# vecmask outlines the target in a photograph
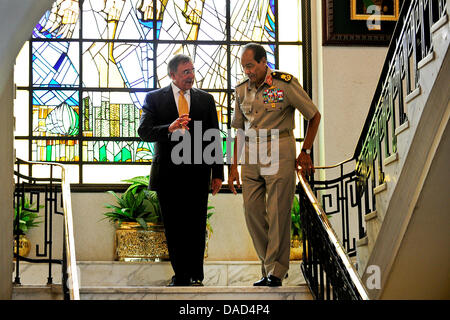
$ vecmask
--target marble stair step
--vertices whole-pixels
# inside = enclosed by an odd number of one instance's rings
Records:
[[[62,284],[53,284],[51,285],[13,285],[12,296],[12,300],[63,300],[62,288]]]
[[[106,262],[100,261],[79,261],[77,265],[79,272],[79,276],[81,283],[81,287],[126,287],[139,286],[162,287],[166,286],[173,275],[173,271],[169,262],[126,262],[110,261]],[[261,269],[259,261],[206,261],[204,265],[204,272],[205,276],[203,283],[207,286],[252,286],[253,282],[260,279],[261,275]],[[288,276],[283,282],[283,286],[298,286],[306,283],[300,268],[300,261],[291,261]]]
[[[268,287],[228,286],[180,287],[147,287],[143,286],[109,287],[81,287],[80,292],[81,300],[179,300],[312,300],[311,293],[306,285],[300,285],[298,286],[285,286],[272,288]]]
[[[303,277],[300,267],[302,261],[291,261],[288,276],[283,282],[283,286],[275,288],[263,287],[253,287],[252,283],[261,278],[260,262],[256,261],[206,261],[204,265],[205,276],[204,287],[166,287],[173,274],[170,262],[130,262],[108,261],[78,261],[77,266],[80,282],[80,291],[81,299],[88,300],[92,299],[113,300],[141,299],[186,300],[228,300],[284,300],[288,299],[303,300],[313,299]],[[62,295],[58,294],[59,290],[55,290],[55,285],[51,286],[45,285],[49,266],[22,262],[20,269],[21,285],[14,288],[14,299],[50,299],[55,300],[62,299]],[[53,268],[53,280],[56,285],[61,283],[61,269],[59,265]]]
[[[264,287],[243,286],[183,287],[148,287],[144,286],[108,287],[103,286],[85,287],[80,287],[80,294],[81,300],[312,300],[312,296],[307,285],[298,285],[300,286]],[[24,286],[15,286],[13,290],[13,300],[63,300],[62,289],[62,285],[26,285]]]

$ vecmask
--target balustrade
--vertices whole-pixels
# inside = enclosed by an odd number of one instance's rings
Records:
[[[385,180],[385,165],[397,154],[397,135],[407,124],[406,104],[419,94],[421,89],[419,84],[420,68],[433,56],[433,43],[432,38],[433,26],[447,15],[447,0],[405,0],[395,29],[390,44],[378,84],[363,128],[352,158],[334,166],[315,168],[321,170],[339,169],[338,176],[328,180],[310,180],[308,184],[300,178],[299,189],[301,212],[304,251],[302,269],[306,280],[313,294],[316,299],[367,299],[366,292],[348,256],[355,255],[356,250],[355,246],[357,238],[361,239],[366,236],[364,216],[376,210],[375,189],[383,187]],[[337,215],[341,217],[340,240],[334,232],[326,215]],[[321,199],[320,203],[308,192],[313,192]]]
[[[76,265],[75,252],[69,183],[65,178],[66,173],[63,165],[54,163],[36,162],[28,162],[18,159],[16,162],[15,179],[14,206],[17,212],[25,210],[31,212],[44,214],[36,219],[41,221],[39,226],[43,233],[43,246],[36,244],[35,258],[30,258],[19,255],[20,232],[15,233],[16,246],[14,255],[15,259],[15,272],[14,285],[21,285],[20,273],[21,269],[21,261],[44,264],[48,265],[47,285],[54,285],[53,270],[55,264],[62,265],[62,276],[61,280],[63,291],[64,299],[79,299],[78,275]],[[60,256],[55,259],[54,244],[55,226],[54,219],[58,216],[62,216],[62,251]],[[43,177],[35,177],[21,173],[26,170],[30,171],[38,167],[47,167],[49,176]],[[18,213],[14,222],[14,229],[19,231],[20,216]],[[30,207],[24,207],[27,202],[34,204]]]

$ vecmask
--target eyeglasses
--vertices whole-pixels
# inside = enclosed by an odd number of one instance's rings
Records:
[[[195,72],[195,68],[191,68],[193,69],[187,69],[182,71],[183,75],[187,75],[194,74]]]

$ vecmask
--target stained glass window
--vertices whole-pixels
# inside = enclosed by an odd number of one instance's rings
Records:
[[[301,0],[60,0],[56,0],[36,25],[16,60],[15,79],[17,87],[15,107],[17,156],[34,161],[58,161],[77,168],[78,178],[72,178],[72,183],[95,182],[99,183],[116,181],[110,177],[94,179],[93,172],[107,172],[112,165],[150,165],[154,151],[154,144],[141,141],[136,133],[146,92],[168,85],[171,81],[167,74],[167,62],[175,53],[183,53],[192,57],[196,71],[196,86],[214,95],[221,129],[225,138],[229,128],[234,106],[234,86],[244,78],[239,59],[241,45],[250,42],[257,42],[264,45],[268,53],[268,63],[271,68],[287,71],[302,79],[302,67]],[[297,117],[297,138],[302,137],[301,120]]]

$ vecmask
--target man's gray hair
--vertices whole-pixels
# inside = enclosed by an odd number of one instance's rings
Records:
[[[169,77],[171,76],[171,73],[176,73],[179,65],[182,63],[186,63],[189,62],[193,63],[192,59],[188,56],[183,54],[178,54],[174,56],[173,56],[169,62],[168,63],[167,69]]]

